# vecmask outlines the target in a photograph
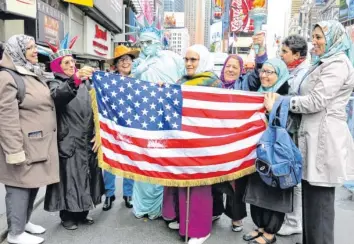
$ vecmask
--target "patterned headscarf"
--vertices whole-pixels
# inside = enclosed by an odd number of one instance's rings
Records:
[[[191,46],[186,50],[188,51],[189,50],[195,52],[199,55],[199,64],[196,70],[195,75],[205,72],[209,71],[213,71],[214,65],[214,61],[211,56],[209,51],[204,45],[198,44],[196,44]]]
[[[274,69],[278,77],[278,78],[275,84],[271,87],[266,87],[266,88],[261,86],[258,91],[259,92],[277,92],[278,90],[289,78],[290,77],[288,69],[286,65],[282,60],[277,58],[273,58],[266,61],[263,65],[271,65]]]
[[[325,35],[326,43],[326,49],[324,54],[319,57],[315,57],[314,64],[317,64],[322,59],[330,57],[335,54],[339,52],[344,52],[350,60],[354,66],[354,50],[353,45],[351,41],[342,24],[337,21],[333,20],[327,21],[322,21],[316,24],[315,27],[320,27]]]
[[[244,73],[244,69],[243,60],[240,56],[236,55],[229,55],[224,64],[221,72],[220,79],[222,81],[223,85],[223,87],[228,89],[233,88],[235,83],[239,78],[239,76],[236,80],[230,81],[225,80],[224,73],[227,63],[231,58],[238,60],[240,67],[240,76]]]
[[[5,52],[10,55],[11,58],[13,62],[16,66],[21,66],[34,73],[40,77],[49,78],[53,78],[53,75],[50,73],[44,72],[39,65],[40,64],[33,64],[28,61],[25,56],[26,49],[28,44],[31,40],[34,41],[34,38],[26,35],[20,34],[22,35],[15,35],[13,36],[6,42],[5,47]]]

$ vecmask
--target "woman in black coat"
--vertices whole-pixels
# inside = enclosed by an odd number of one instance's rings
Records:
[[[104,193],[104,187],[101,169],[98,166],[97,153],[98,145],[95,141],[93,114],[91,107],[91,98],[89,92],[91,88],[88,78],[92,76],[93,68],[89,67],[85,67],[76,71],[75,61],[71,55],[67,55],[67,51],[62,54],[66,56],[55,58],[51,63],[51,67],[56,79],[48,81],[52,97],[55,103],[57,112],[58,134],[58,144],[60,160],[60,181],[59,183],[48,186],[45,198],[45,210],[50,211],[60,211],[60,216],[63,227],[69,230],[74,230],[78,228],[78,223],[92,224],[93,220],[87,216],[90,210],[96,205],[101,203],[101,197]]]

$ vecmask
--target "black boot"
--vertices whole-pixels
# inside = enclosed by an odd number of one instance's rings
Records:
[[[131,202],[132,202],[132,197],[130,196],[126,197],[128,196],[123,196],[123,198],[125,202],[125,206],[128,208],[132,208],[133,206]]]
[[[103,207],[103,211],[107,211],[111,209],[112,208],[112,204],[115,200],[116,199],[114,195],[110,197],[106,197]]]

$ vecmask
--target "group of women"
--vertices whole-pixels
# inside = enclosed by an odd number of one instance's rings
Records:
[[[354,88],[354,49],[342,25],[335,20],[317,23],[313,31],[312,41],[315,57],[311,66],[306,65],[307,43],[301,36],[289,36],[283,42],[280,59],[268,59],[262,34],[254,36],[254,43],[260,45],[254,71],[245,73],[242,58],[231,54],[225,62],[220,78],[213,73],[213,62],[207,48],[199,44],[189,47],[184,57],[185,73],[176,83],[183,85],[207,86],[238,90],[261,92],[265,94],[264,106],[270,112],[276,100],[281,96],[291,96],[287,130],[301,151],[303,158],[303,178],[301,186],[284,190],[265,185],[257,173],[233,181],[211,186],[191,187],[188,230],[189,244],[202,244],[210,237],[213,221],[224,212],[231,219],[230,228],[237,233],[243,230],[243,219],[247,216],[246,203],[250,205],[252,219],[257,229],[243,235],[243,239],[250,244],[262,244],[277,243],[276,234],[288,235],[303,232],[303,244],[334,244],[334,213],[335,187],[354,177],[354,145],[346,121],[345,107]],[[104,192],[102,172],[98,167],[96,154],[99,144],[95,139],[90,93],[91,85],[88,80],[94,70],[88,66],[77,71],[70,49],[57,50],[51,57],[51,73],[44,72],[38,65],[37,48],[33,38],[23,35],[15,35],[7,41],[0,67],[0,182],[6,185],[6,205],[9,233],[7,238],[9,243],[24,244],[42,243],[44,239],[35,235],[45,233],[45,228],[29,222],[38,188],[48,185],[45,200],[45,209],[49,211],[59,211],[63,227],[70,230],[78,229],[78,224],[92,224],[93,220],[88,217],[88,211],[101,202],[101,197]],[[160,206],[154,206],[151,220],[162,214],[172,229],[178,229],[181,236],[186,236],[186,188],[164,188],[163,207],[160,186],[158,197]],[[115,63],[121,75],[130,75],[132,60],[137,57],[136,53],[127,51],[115,56]],[[145,213],[137,208],[142,205],[134,186],[132,203],[130,190],[125,199],[127,207],[133,206],[135,215],[141,218]],[[23,102],[18,102],[17,85],[11,71],[18,73],[27,85]],[[105,209],[110,209],[115,198],[112,189],[110,194],[106,193]],[[143,185],[137,184],[137,192],[144,191]],[[112,177],[105,177],[107,190],[107,180],[112,184]],[[227,196],[225,209],[222,194]]]

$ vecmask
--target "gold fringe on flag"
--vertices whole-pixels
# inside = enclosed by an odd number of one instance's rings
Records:
[[[203,179],[178,180],[168,179],[161,178],[149,177],[142,175],[124,171],[120,169],[115,168],[111,166],[103,160],[103,153],[100,146],[98,152],[98,159],[99,167],[113,174],[126,178],[132,179],[136,181],[148,182],[148,183],[161,185],[165,186],[176,187],[192,187],[206,185],[210,185],[227,181],[231,181],[245,176],[257,172],[254,165],[234,173],[218,177]],[[91,100],[91,104],[93,111],[94,116],[95,132],[96,138],[101,146],[100,128],[98,108],[96,97],[96,93],[94,89],[91,89],[90,92]]]

